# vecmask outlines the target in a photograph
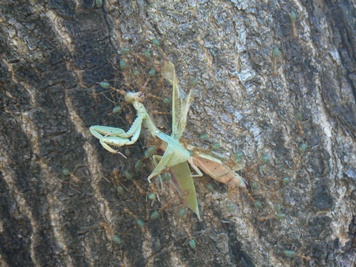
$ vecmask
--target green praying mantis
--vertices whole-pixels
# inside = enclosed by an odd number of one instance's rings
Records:
[[[186,128],[187,118],[188,112],[193,99],[193,92],[191,89],[187,95],[183,90],[179,88],[174,65],[171,61],[166,60],[161,71],[162,76],[172,85],[172,134],[168,135],[160,131],[155,125],[143,104],[144,96],[142,92],[121,92],[125,97],[126,102],[132,104],[136,111],[137,116],[130,129],[126,132],[122,129],[118,128],[98,125],[90,127],[90,131],[95,137],[99,139],[102,146],[111,153],[118,153],[117,147],[134,144],[139,137],[143,124],[148,130],[152,136],[162,141],[160,148],[165,151],[163,156],[153,155],[154,159],[159,160],[153,171],[148,177],[148,181],[164,172],[166,169],[170,169],[171,174],[177,182],[182,192],[184,193],[188,207],[194,211],[200,220],[200,215],[193,177],[199,177],[203,175],[200,169],[217,181],[233,186],[246,187],[245,183],[242,177],[238,175],[235,171],[242,169],[244,165],[235,163],[230,164],[231,168],[225,163],[229,161],[223,156],[205,152],[190,145],[184,147],[180,140]],[[195,170],[196,174],[192,174],[189,165]]]

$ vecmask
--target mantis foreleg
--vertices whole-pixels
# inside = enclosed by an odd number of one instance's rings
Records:
[[[112,153],[117,153],[117,150],[112,148],[111,146],[119,147],[126,145],[130,145],[136,142],[140,134],[143,120],[146,118],[146,114],[138,114],[138,116],[128,131],[126,133],[123,129],[119,128],[104,126],[98,126],[98,125],[90,127],[90,131],[93,135],[99,139],[103,147]]]

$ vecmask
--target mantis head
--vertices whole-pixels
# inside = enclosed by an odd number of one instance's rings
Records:
[[[143,100],[143,93],[141,92],[127,92],[125,95],[125,101],[128,103],[132,104],[136,101],[142,102]]]

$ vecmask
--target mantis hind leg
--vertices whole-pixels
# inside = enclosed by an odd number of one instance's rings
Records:
[[[161,158],[161,159],[147,179],[148,179],[149,182],[151,182],[150,180],[160,174],[163,170],[167,168],[167,166],[172,159],[174,155],[173,151],[169,151],[171,150],[167,148],[166,152],[164,154]]]
[[[162,156],[158,155],[153,155],[152,158],[154,165],[155,166],[157,166],[159,162],[162,158]],[[160,181],[161,186],[161,190],[163,190],[163,186],[162,179],[160,174],[157,174],[158,177]]]
[[[192,157],[191,156],[188,160],[188,161],[190,165],[194,170],[197,173],[193,175],[192,173],[191,177],[202,177],[203,175],[203,174],[198,167],[194,162],[194,158]]]

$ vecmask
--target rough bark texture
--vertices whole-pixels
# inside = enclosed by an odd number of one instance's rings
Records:
[[[13,1],[1,2],[0,71],[1,120],[0,137],[0,266],[351,266],[355,263],[356,229],[355,192],[356,176],[356,68],[356,4],[355,0],[295,1],[153,1],[103,1],[81,0]],[[118,66],[121,48],[134,47],[138,52],[148,49],[153,38],[159,39],[162,48],[175,64],[181,85],[187,90],[189,78],[199,77],[197,96],[191,111],[185,137],[203,148],[220,141],[220,153],[244,152],[247,167],[239,173],[249,182],[248,192],[231,190],[207,177],[195,179],[202,217],[201,223],[191,211],[182,219],[177,212],[179,206],[170,205],[166,192],[161,195],[161,203],[148,200],[146,194],[152,191],[146,180],[150,167],[134,172],[134,163],[143,156],[143,139],[131,148],[128,160],[104,150],[88,131],[90,125],[99,124],[128,128],[133,110],[126,106],[120,116],[112,113],[111,95],[100,94],[97,82],[116,80],[119,88],[129,87],[121,84],[126,75]],[[150,220],[150,213],[166,204],[158,220]],[[292,35],[291,10],[296,12],[296,38]],[[132,181],[122,175],[125,171],[135,173]],[[125,187],[123,195],[115,192],[119,183]],[[121,245],[112,241],[114,233],[122,239]],[[292,250],[299,255],[287,257],[284,250]],[[163,85],[159,92],[169,93],[169,86]],[[196,249],[188,245],[189,239],[196,240]],[[146,223],[142,229],[136,222],[138,218]],[[273,76],[273,61],[277,64],[277,75]],[[203,133],[208,135],[208,140],[198,139]],[[162,121],[163,125],[169,130],[169,121]],[[147,106],[153,106],[153,100],[147,99]],[[286,177],[291,181],[285,184],[280,180]],[[167,181],[163,186],[169,191]]]

